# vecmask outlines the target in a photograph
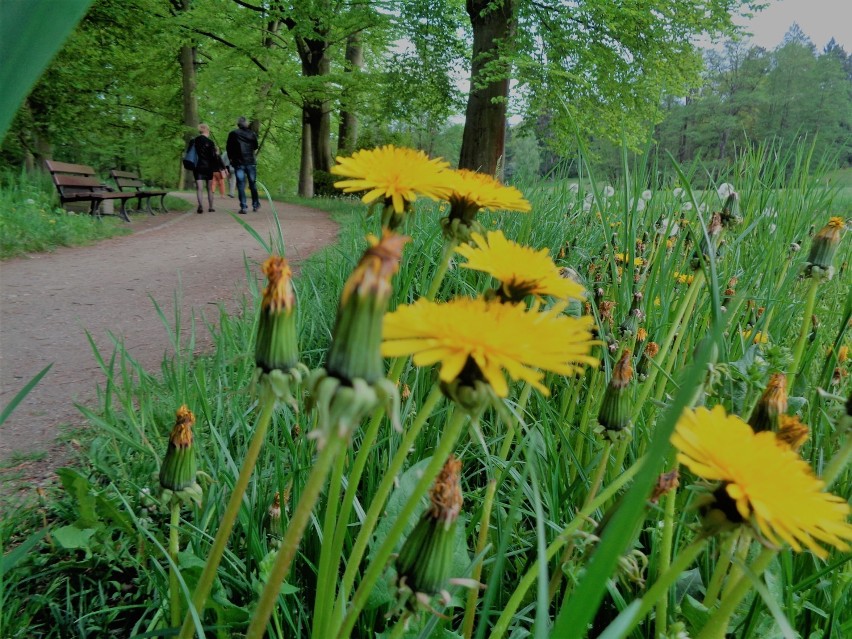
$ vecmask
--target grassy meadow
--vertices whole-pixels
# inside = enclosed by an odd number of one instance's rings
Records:
[[[456,638],[593,637],[737,639],[774,637],[837,638],[852,636],[852,575],[848,552],[827,546],[824,557],[763,538],[757,526],[729,514],[729,526],[710,527],[706,506],[709,483],[681,464],[678,486],[671,432],[689,406],[718,406],[748,421],[775,373],[786,373],[789,384],[782,412],[797,416],[811,431],[800,457],[845,502],[852,492],[848,412],[852,303],[848,263],[852,250],[848,231],[836,251],[834,278],[817,284],[802,275],[814,236],[835,216],[852,216],[852,181],[846,173],[828,187],[803,150],[778,157],[761,148],[741,158],[728,175],[712,182],[695,167],[683,170],[645,163],[612,184],[591,173],[577,181],[546,181],[517,185],[531,204],[531,213],[478,212],[480,224],[531,248],[546,249],[558,267],[572,268],[588,293],[570,312],[593,316],[596,365],[571,376],[548,372],[542,381],[548,393],[512,379],[505,398],[490,397],[474,416],[439,390],[437,365],[417,366],[408,356],[385,360],[390,384],[400,393],[399,429],[376,404],[344,436],[323,428],[322,398],[304,395],[313,377],[291,386],[295,401],[269,404],[255,380],[255,344],[262,293],[248,276],[242,313],[220,315],[210,355],[195,358],[180,317],[170,318],[175,353],[156,371],[144,370],[122,350],[98,354],[108,381],[100,390],[101,406],[85,410],[93,428],[77,466],[59,471],[61,487],[38,496],[0,522],[0,637],[176,637],[178,625],[211,638],[254,636],[250,622],[265,601],[274,604],[269,623],[258,623],[268,637]],[[325,363],[343,288],[381,223],[356,199],[309,202],[330,210],[341,225],[340,241],[309,258],[294,281],[301,362],[312,372]],[[459,461],[463,503],[449,535],[440,536],[440,558],[420,569],[436,576],[441,586],[419,598],[399,575],[403,545],[429,507],[425,497],[450,451]],[[428,296],[444,256],[440,220],[448,208],[421,197],[402,229],[410,238],[393,282],[390,312]],[[178,408],[184,404],[194,413],[193,446],[203,497],[197,505],[166,506],[158,478]],[[454,255],[436,299],[474,298],[496,286],[491,276],[462,267],[465,258]],[[717,190],[723,181],[734,185],[740,221],[723,230],[718,250],[699,253],[711,215],[726,204]],[[227,517],[234,521],[203,612],[192,601]],[[618,408],[630,423],[613,436],[599,424],[614,378],[619,381]],[[259,448],[252,434],[269,424]],[[250,477],[240,469],[257,452]],[[765,482],[783,481],[767,467]],[[242,481],[246,493],[229,505]]]

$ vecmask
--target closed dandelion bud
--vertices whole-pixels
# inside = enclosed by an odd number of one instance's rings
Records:
[[[812,314],[811,323],[811,330],[808,336],[808,341],[812,343],[816,340],[820,323],[818,316]]]
[[[830,219],[827,225],[818,232],[813,238],[809,255],[806,263],[805,276],[810,277],[815,277],[823,279],[831,279],[834,271],[833,260],[840,242],[845,223],[844,219],[838,216]]]
[[[392,291],[391,278],[397,270],[403,247],[411,238],[385,231],[381,241],[373,237],[369,238],[371,243],[346,283],[342,294],[326,368],[329,374],[347,382],[360,378],[371,384],[384,377],[383,361],[380,352],[382,322]]]
[[[753,410],[748,422],[755,432],[767,431],[778,432],[781,424],[781,417],[787,412],[787,379],[783,373],[776,373],[771,376],[767,387]]]
[[[668,472],[660,474],[654,487],[650,499],[651,504],[656,504],[661,496],[679,487],[679,471],[676,466],[674,469]]]
[[[159,472],[159,481],[163,494],[163,502],[167,503],[173,494],[180,498],[188,498],[199,503],[201,496],[201,490],[196,481],[197,469],[193,444],[193,437],[192,428],[195,422],[195,417],[185,404],[177,410],[175,424],[171,433],[167,450]]]
[[[265,373],[277,370],[287,372],[299,362],[298,332],[296,325],[296,314],[295,310],[296,298],[292,283],[292,272],[286,259],[279,256],[271,256],[263,263],[262,270],[268,279],[263,294],[255,351],[256,364]]]
[[[276,492],[271,505],[268,510],[269,534],[275,537],[280,537],[283,535],[282,524],[282,512],[279,492]]]
[[[742,222],[742,218],[739,213],[739,195],[735,192],[731,192],[726,198],[720,215],[722,223],[725,227],[728,227],[740,224]]]
[[[399,589],[413,593],[420,602],[428,604],[428,599],[446,589],[450,580],[456,539],[457,522],[463,502],[460,480],[461,462],[451,456],[436,479],[430,491],[430,505],[404,543],[395,562]]]
[[[797,416],[781,415],[779,429],[776,435],[780,442],[794,451],[798,452],[808,439],[810,434],[810,430],[808,426],[800,421]]]
[[[699,250],[706,260],[711,253],[715,255],[720,245],[723,228],[721,214],[715,213],[707,227],[707,234],[701,236],[699,244]],[[694,254],[690,265],[693,270],[698,270],[701,266],[701,260],[698,254]]]
[[[367,415],[382,403],[387,404],[393,424],[399,428],[399,394],[393,383],[386,379],[381,351],[383,321],[392,292],[391,280],[398,268],[403,246],[411,239],[385,229],[381,240],[368,236],[370,244],[344,286],[325,368],[313,371],[308,382],[312,404],[318,408],[319,429],[310,436],[320,438],[320,446],[330,429],[336,427],[341,435],[348,433]]]
[[[630,425],[631,408],[628,387],[633,375],[631,360],[631,354],[630,350],[625,350],[621,357],[614,367],[612,377],[605,391],[598,417],[598,422],[604,429],[607,438],[614,441],[624,436],[626,430]]]
[[[640,381],[644,381],[647,377],[650,370],[651,362],[658,353],[659,351],[659,345],[655,342],[651,341],[646,345],[637,365],[637,374]]]

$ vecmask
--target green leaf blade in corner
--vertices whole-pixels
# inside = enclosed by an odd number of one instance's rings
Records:
[[[0,86],[4,87],[0,94],[0,141],[3,138],[18,108],[42,73],[85,13],[92,0],[7,0],[0,4],[0,59],[4,60],[0,68]]]

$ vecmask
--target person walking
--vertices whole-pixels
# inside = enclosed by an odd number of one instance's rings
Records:
[[[247,119],[242,116],[237,119],[237,128],[230,132],[226,144],[226,150],[229,160],[235,171],[237,191],[240,205],[239,214],[247,214],[247,201],[245,191],[245,184],[248,179],[252,200],[253,211],[257,211],[260,207],[260,202],[256,184],[256,160],[255,156],[258,148],[257,134],[249,128]]]
[[[202,214],[204,210],[202,198],[205,186],[209,205],[208,211],[213,213],[213,193],[211,184],[214,173],[221,170],[221,161],[217,153],[215,144],[210,137],[210,130],[207,124],[203,123],[198,125],[199,135],[191,142],[195,147],[198,158],[193,173],[196,184],[198,206],[197,213]]]
[[[222,153],[221,158],[224,166],[227,172],[227,196],[231,198],[235,197],[234,193],[236,189],[236,179],[234,167],[232,166],[228,156],[227,151]]]
[[[228,172],[225,167],[224,162],[219,152],[218,145],[216,148],[217,160],[218,164],[221,168],[213,172],[212,176],[211,187],[214,193],[218,190],[221,196],[225,198],[225,183],[228,178]]]

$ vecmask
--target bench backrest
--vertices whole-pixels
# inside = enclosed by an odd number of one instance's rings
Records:
[[[122,191],[126,188],[131,188],[137,190],[141,190],[146,187],[145,183],[140,178],[138,174],[126,171],[112,170],[110,174],[119,190]]]
[[[62,199],[72,199],[77,196],[108,191],[108,187],[100,182],[94,169],[89,166],[46,160],[45,164]]]

